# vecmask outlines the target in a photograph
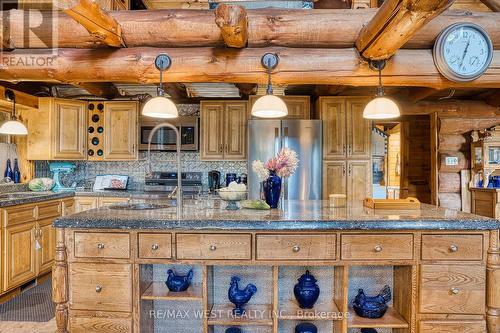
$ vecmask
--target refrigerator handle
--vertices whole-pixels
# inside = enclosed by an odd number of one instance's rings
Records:
[[[275,127],[275,131],[274,148],[274,155],[275,155],[279,152],[280,146],[280,129],[277,127]]]
[[[288,147],[288,143],[289,129],[288,127],[284,127],[284,142],[283,147]]]

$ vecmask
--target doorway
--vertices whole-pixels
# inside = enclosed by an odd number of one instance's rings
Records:
[[[372,187],[373,198],[384,199],[400,199],[401,171],[401,128],[402,126],[400,122],[379,122],[374,124],[372,131],[372,171],[373,189]]]

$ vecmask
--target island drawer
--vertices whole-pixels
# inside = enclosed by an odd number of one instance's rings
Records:
[[[413,234],[408,234],[343,234],[341,237],[341,258],[344,260],[386,260],[390,259],[399,260],[409,260],[413,259]]]
[[[483,235],[477,234],[460,235],[458,234],[442,234],[438,235],[424,234],[422,237],[422,260],[483,260]]]
[[[139,258],[167,259],[172,258],[172,235],[169,233],[139,233],[138,238],[138,245]]]
[[[126,259],[130,258],[130,235],[127,233],[106,233],[98,232],[100,233],[88,232],[74,232],[74,253],[75,257],[105,258]]]
[[[336,234],[290,235],[281,234],[276,235],[260,234],[256,236],[257,250],[257,260],[335,260],[336,256]]]
[[[72,309],[104,311],[132,312],[132,265],[128,264],[117,264],[77,263],[70,264],[70,305]]]
[[[486,271],[485,266],[437,265],[421,265],[420,288],[420,313],[480,314],[484,314],[485,310],[485,293]]]
[[[177,259],[189,259],[226,260],[234,260],[251,259],[251,234],[193,234],[185,233],[187,234],[176,234],[177,254]]]
[[[460,332],[475,333],[487,333],[486,325],[485,321],[477,320],[451,321],[441,320],[443,321],[433,320],[427,321],[421,321],[419,328],[419,333],[456,333]]]
[[[20,205],[18,206],[9,207],[4,209],[4,227],[17,224],[35,221],[36,219],[36,205]]]
[[[74,333],[104,332],[109,333],[130,333],[133,331],[132,327],[133,327],[131,318],[118,318],[124,314],[113,313],[109,313],[109,317],[95,316],[84,316],[80,315],[76,316],[71,316],[69,320],[69,332]],[[104,314],[101,311],[100,315]]]

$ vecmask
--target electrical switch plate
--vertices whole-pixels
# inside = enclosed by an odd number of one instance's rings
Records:
[[[445,160],[445,165],[448,166],[454,166],[458,165],[458,157],[446,157]]]

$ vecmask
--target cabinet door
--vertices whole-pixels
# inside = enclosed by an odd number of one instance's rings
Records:
[[[287,106],[288,110],[288,114],[286,119],[310,119],[310,96],[284,96],[283,98]]]
[[[81,197],[79,198],[75,198],[75,212],[77,213],[88,210],[97,208],[98,206],[98,198],[88,197]]]
[[[323,122],[323,159],[344,159],[346,156],[346,122],[345,99],[322,97],[319,102],[320,112],[320,117]]]
[[[224,118],[224,101],[213,101],[209,102],[201,101],[200,121],[201,133],[200,152],[202,160],[223,160],[224,155],[223,138],[224,140],[223,130],[224,126],[223,122]]]
[[[35,222],[8,227],[4,229],[4,249],[3,253],[4,271],[4,283],[3,290],[5,291],[22,284],[35,277],[37,273],[36,264],[36,255],[34,233]]]
[[[347,182],[347,201],[353,203],[353,205],[362,205],[364,199],[371,196],[371,160],[365,161],[348,161],[347,164],[348,173]]]
[[[224,123],[225,123],[224,140],[224,160],[244,160],[246,156],[247,129],[247,125],[246,102],[227,102],[225,106]]]
[[[46,272],[51,270],[55,257],[55,230],[52,226],[53,219],[45,219],[38,222],[39,231],[38,240],[40,247],[38,251],[38,268],[39,274]]]
[[[347,157],[355,159],[371,159],[371,121],[363,118],[363,111],[367,101],[362,99],[348,99],[346,102],[347,126]]]
[[[323,164],[323,199],[328,199],[330,194],[346,194],[347,188],[347,176],[346,178],[347,171],[347,167],[346,162],[342,161],[325,161]]]
[[[137,159],[137,140],[138,106],[136,102],[124,101],[126,102],[109,102],[105,103],[104,112],[104,160],[133,160]]]
[[[81,160],[86,159],[86,102],[71,100],[63,100],[55,99],[53,105],[53,127],[52,131],[53,153],[52,159]]]
[[[127,203],[130,199],[131,198],[126,198],[108,197],[101,197],[100,199],[99,197],[98,204],[99,208],[101,207],[105,207],[111,205],[122,203]]]

